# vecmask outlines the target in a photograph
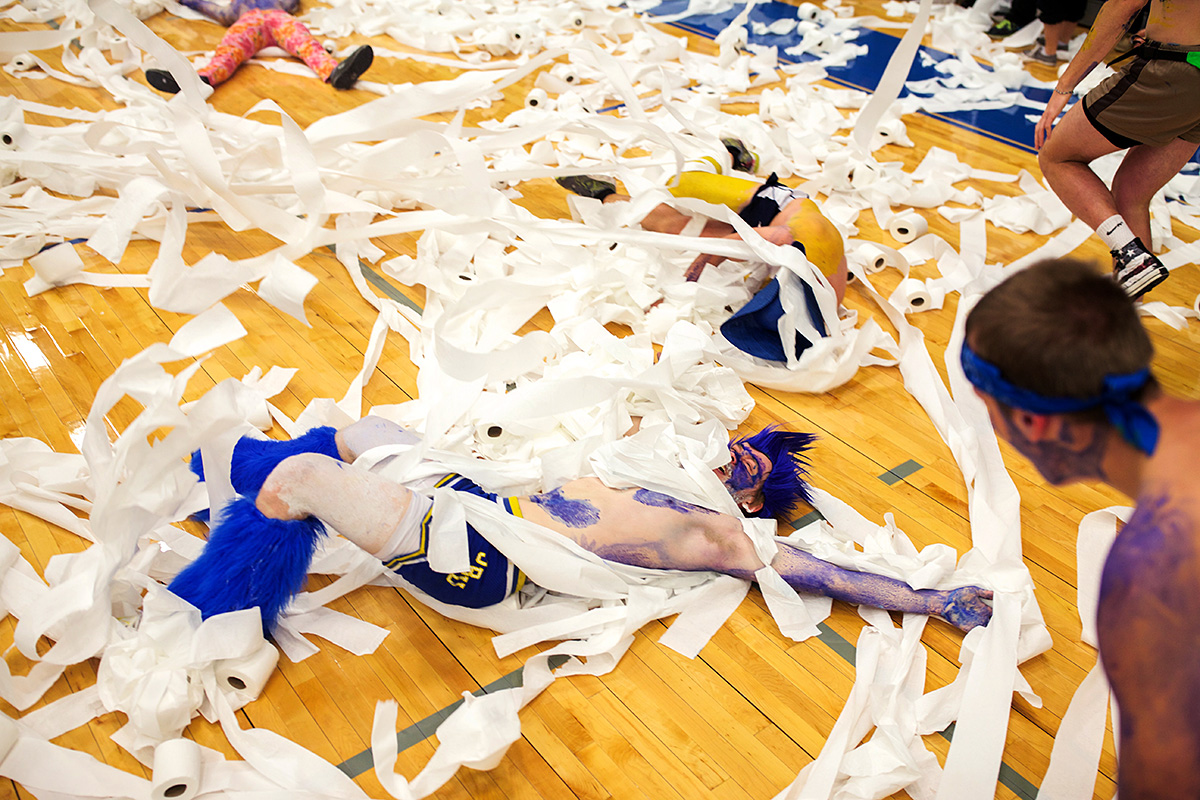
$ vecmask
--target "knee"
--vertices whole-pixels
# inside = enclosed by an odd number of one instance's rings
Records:
[[[287,520],[301,519],[309,515],[304,499],[306,487],[312,484],[324,463],[332,460],[325,456],[313,453],[302,453],[283,459],[270,473],[263,483],[256,500],[257,507],[266,516],[274,519]]]

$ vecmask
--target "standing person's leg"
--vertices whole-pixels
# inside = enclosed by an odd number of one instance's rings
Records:
[[[1130,148],[1113,178],[1112,190],[1116,211],[1124,220],[1135,236],[1151,247],[1151,235],[1149,205],[1155,194],[1182,170],[1196,152],[1198,144],[1177,139],[1159,148],[1141,145]]]

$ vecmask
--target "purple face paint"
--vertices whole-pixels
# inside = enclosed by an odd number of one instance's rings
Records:
[[[596,506],[586,499],[576,499],[564,497],[561,488],[543,494],[530,496],[529,500],[543,509],[553,518],[570,528],[586,528],[599,522],[600,514]]]
[[[730,446],[732,461],[715,471],[737,503],[745,510],[756,510],[762,505],[762,487],[773,468],[770,459],[764,454],[747,444],[738,442]]]
[[[678,500],[665,494],[645,489],[637,489],[633,496],[636,501],[644,505],[669,509],[684,514],[695,512],[706,514],[714,514],[718,512]]]

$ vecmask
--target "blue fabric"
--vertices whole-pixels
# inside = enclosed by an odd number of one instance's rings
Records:
[[[779,296],[780,286],[778,279],[773,279],[720,327],[720,331],[729,342],[742,351],[762,359],[787,363],[787,359],[778,329],[778,322],[784,312]],[[806,282],[803,286],[807,309],[811,320],[819,333],[824,337],[828,334],[813,290]],[[807,338],[796,334],[796,358],[812,344]]]
[[[440,602],[468,608],[481,608],[503,601],[512,591],[514,570],[507,557],[467,523],[468,551],[471,556],[472,568],[466,572],[447,574],[434,571],[426,561],[396,567],[392,570],[414,586]],[[457,491],[469,493],[494,501],[498,495],[487,492],[465,477],[453,475],[438,484]]]
[[[1159,437],[1159,425],[1151,413],[1132,397],[1143,389],[1151,379],[1150,369],[1146,368],[1127,374],[1105,376],[1101,395],[1085,398],[1048,397],[1014,385],[1005,379],[998,367],[980,357],[964,342],[960,358],[965,375],[974,387],[1010,407],[1036,414],[1064,414],[1099,408],[1129,443],[1148,455],[1153,454]]]
[[[311,429],[297,438],[289,440],[259,439],[243,436],[236,444],[232,455],[230,477],[233,488],[239,495],[256,496],[270,472],[282,461],[290,456],[302,453],[318,453],[340,460],[336,442],[336,428],[325,426]],[[206,478],[200,450],[193,453],[189,468],[202,481]]]
[[[269,634],[291,598],[303,588],[318,540],[325,532],[323,524],[315,516],[290,522],[268,518],[258,510],[253,497],[239,497],[228,505],[211,531],[203,552],[170,583],[169,590],[200,609],[203,618],[226,612],[258,607],[262,616],[264,632]]]

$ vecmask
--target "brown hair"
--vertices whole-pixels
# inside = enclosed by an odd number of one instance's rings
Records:
[[[1106,375],[1131,373],[1149,366],[1154,350],[1132,302],[1111,278],[1101,275],[1093,265],[1073,259],[1058,259],[1039,262],[1000,283],[981,298],[966,320],[965,338],[979,356],[997,366],[1008,382],[1049,397],[1084,398],[1099,395]]]

